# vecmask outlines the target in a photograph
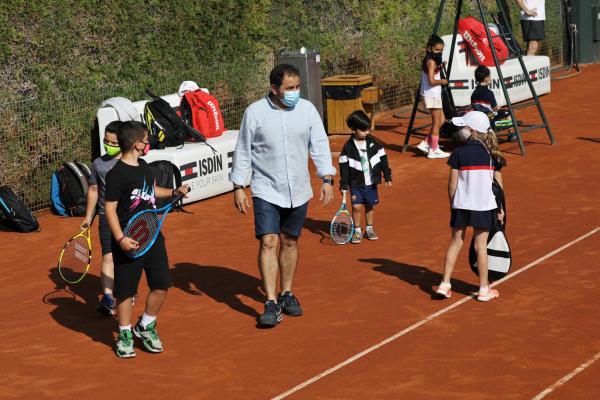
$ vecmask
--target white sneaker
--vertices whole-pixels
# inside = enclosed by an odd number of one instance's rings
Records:
[[[450,153],[442,151],[440,148],[439,148],[434,151],[433,151],[430,149],[427,156],[428,159],[432,159],[447,158],[450,156]]]
[[[427,154],[429,153],[430,146],[429,145],[426,141],[422,140],[416,147],[418,147],[416,148]]]

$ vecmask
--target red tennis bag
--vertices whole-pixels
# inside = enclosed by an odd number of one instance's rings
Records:
[[[494,66],[494,60],[483,23],[473,17],[467,17],[459,20],[458,30],[469,48],[470,52],[477,61],[479,65],[490,66]],[[489,30],[492,36],[492,42],[494,46],[500,65],[507,59],[509,51],[501,37],[496,34],[493,30]]]
[[[183,120],[201,133],[207,138],[218,137],[225,131],[223,119],[217,99],[213,96],[201,90],[197,90],[185,93],[181,100],[180,107],[181,116]]]

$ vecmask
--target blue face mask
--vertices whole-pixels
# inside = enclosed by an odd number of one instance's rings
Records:
[[[296,105],[298,102],[300,98],[300,90],[295,90],[297,91],[287,91],[283,92],[284,96],[281,100],[284,105],[288,107],[292,107]]]

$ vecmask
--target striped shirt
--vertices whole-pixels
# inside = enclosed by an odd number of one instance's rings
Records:
[[[496,209],[497,205],[495,199],[492,189],[493,176],[494,171],[498,171],[502,168],[492,158],[483,144],[477,140],[471,139],[464,144],[453,151],[447,163],[451,168],[459,170],[457,188],[452,201],[452,208],[457,209],[462,209],[474,211],[486,211]]]

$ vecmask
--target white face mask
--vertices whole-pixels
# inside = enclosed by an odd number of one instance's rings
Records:
[[[466,142],[471,136],[472,134],[470,128],[469,128],[465,126],[458,131],[458,137],[462,142]]]

